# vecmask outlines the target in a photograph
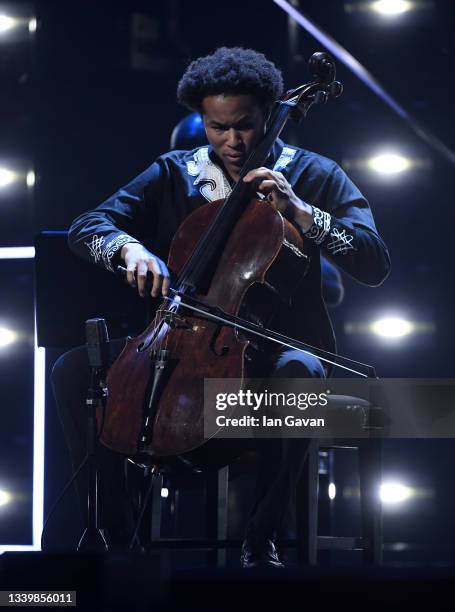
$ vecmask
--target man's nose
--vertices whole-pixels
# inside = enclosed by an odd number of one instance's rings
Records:
[[[232,128],[228,130],[227,135],[227,145],[233,147],[238,146],[241,142],[241,135],[239,131],[233,128]]]

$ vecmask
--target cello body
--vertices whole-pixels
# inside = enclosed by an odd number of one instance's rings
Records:
[[[242,378],[244,373],[244,355],[248,342],[235,329],[190,313],[180,314],[172,317],[172,323],[161,310],[150,326],[139,336],[128,339],[126,346],[108,372],[108,402],[100,439],[104,445],[116,451],[133,455],[140,451],[160,456],[182,454],[204,444],[204,378]],[[208,305],[223,304],[223,310],[230,314],[237,314],[252,288],[258,285],[287,303],[307,271],[309,256],[305,251],[304,242],[301,233],[267,202],[253,198],[236,224],[203,293],[197,293],[197,298]],[[168,263],[168,268],[178,275],[201,236],[218,212],[224,200],[197,208],[180,226],[172,242]],[[155,414],[151,439],[140,448],[140,436],[148,401],[153,364],[153,348],[141,350],[147,344],[164,346],[168,354],[164,388],[161,390]],[[259,311],[263,311],[264,303],[257,304]],[[275,303],[270,295],[270,304]]]

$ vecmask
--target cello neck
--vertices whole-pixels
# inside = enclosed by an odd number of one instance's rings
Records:
[[[242,180],[247,173],[265,164],[279,135],[288,120],[290,112],[294,106],[293,101],[285,102],[278,101],[275,105],[264,136],[249,156],[241,170],[239,179],[206,233],[198,243],[178,278],[177,284],[181,291],[188,287],[196,288],[200,283],[201,279],[205,276],[208,266],[212,264],[214,258],[220,251],[245,206],[251,191],[251,187]]]

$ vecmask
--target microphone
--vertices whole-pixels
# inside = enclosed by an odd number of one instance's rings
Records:
[[[99,369],[108,367],[109,363],[109,339],[105,319],[101,318],[88,319],[85,324],[86,338],[86,344],[89,364],[91,368],[95,368]]]
[[[107,389],[103,379],[109,364],[109,339],[105,320],[101,318],[87,319],[85,323],[86,345],[89,365],[91,370],[90,381],[85,402],[87,411],[87,454],[86,461],[88,466],[87,481],[87,513],[86,526],[77,547],[78,551],[99,552],[105,552],[108,548],[103,532],[98,525],[98,465],[96,452],[104,423],[105,402],[107,398]],[[101,423],[99,424],[97,417],[98,407],[102,407]]]

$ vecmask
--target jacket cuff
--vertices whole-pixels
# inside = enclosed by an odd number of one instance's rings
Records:
[[[320,209],[312,205],[313,211],[313,222],[309,229],[304,234],[305,237],[311,239],[316,245],[321,245],[331,230],[332,222],[332,216],[328,212],[320,210]]]
[[[99,236],[96,234],[91,237],[90,242],[85,242],[94,263],[102,265],[109,271],[114,272],[114,259],[123,245],[130,243],[138,243],[138,240],[124,233],[118,233],[110,234],[107,236]]]
[[[304,235],[316,244],[325,248],[329,255],[333,256],[338,255],[345,255],[351,251],[357,251],[358,249],[355,243],[355,238],[354,234],[352,229],[346,227],[335,217],[334,217],[327,212],[313,206],[313,223],[309,229]]]

